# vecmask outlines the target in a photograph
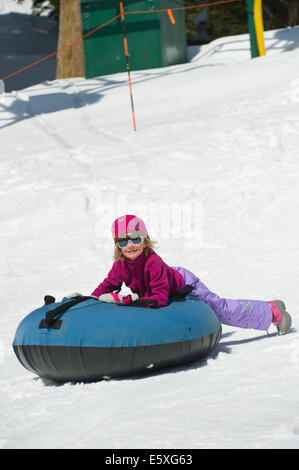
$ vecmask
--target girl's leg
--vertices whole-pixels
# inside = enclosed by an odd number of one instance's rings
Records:
[[[240,327],[243,328],[251,328],[261,330],[267,330],[272,322],[272,310],[270,305],[267,301],[251,300],[244,299],[238,300],[222,298],[212,292],[202,283],[200,279],[191,272],[184,268],[180,267],[172,267],[181,273],[184,279],[186,284],[194,286],[194,290],[190,293],[190,297],[196,298],[203,301],[209,305],[216,314],[220,322],[227,325]]]

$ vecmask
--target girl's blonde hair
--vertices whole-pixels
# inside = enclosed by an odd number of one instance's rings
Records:
[[[158,242],[153,241],[149,238],[144,238],[145,247],[144,250],[145,256],[148,257],[150,253],[154,251],[154,245]],[[122,254],[121,250],[118,246],[117,243],[118,239],[116,237],[115,241],[114,256],[113,255],[114,260],[119,260],[119,259],[123,261],[126,259],[124,255]]]

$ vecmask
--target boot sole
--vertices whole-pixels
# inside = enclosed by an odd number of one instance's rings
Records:
[[[282,314],[282,319],[280,323],[277,326],[278,331],[280,335],[283,335],[289,332],[290,329],[292,324],[292,319],[290,315],[287,311],[284,311]]]
[[[277,301],[273,301],[273,302],[277,307],[280,311],[282,315],[282,319],[280,323],[275,325],[280,335],[283,335],[289,332],[290,329],[292,324],[292,319],[290,314],[286,311],[286,307],[283,301],[279,300],[275,300]]]

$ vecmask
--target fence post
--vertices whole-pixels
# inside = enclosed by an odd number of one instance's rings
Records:
[[[257,43],[259,55],[261,56],[265,55],[264,34],[263,18],[262,13],[262,0],[255,0],[254,7],[254,18],[256,34]]]
[[[259,56],[255,27],[254,16],[254,0],[247,0],[247,5],[248,23],[250,38],[251,53],[251,57],[254,58]]]
[[[248,22],[250,38],[251,52],[251,57],[254,58],[260,56],[265,55],[265,50],[263,33],[264,31],[263,27],[262,12],[262,0],[247,0],[247,6]]]
[[[126,32],[125,15],[122,1],[120,1],[120,11],[122,26],[123,31],[124,47],[125,54],[126,60],[126,67],[128,75],[128,80],[130,93],[131,105],[133,124],[134,131],[136,131],[136,124],[134,107],[133,96],[131,80],[130,67],[129,56],[127,40]]]

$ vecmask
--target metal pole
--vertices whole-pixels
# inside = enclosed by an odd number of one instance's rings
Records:
[[[251,52],[251,57],[254,58],[259,56],[258,46],[257,42],[255,26],[254,15],[254,0],[247,0],[247,4],[248,22],[250,38]]]
[[[254,7],[254,18],[255,28],[257,43],[259,54],[259,56],[262,56],[266,54],[264,40],[264,28],[263,23],[262,4],[262,0],[255,0]]]
[[[124,48],[126,59],[126,68],[128,73],[129,91],[130,89],[131,107],[132,111],[133,125],[134,131],[136,131],[136,126],[135,115],[133,97],[132,86],[131,81],[130,66],[128,48],[126,33],[125,17],[124,12],[123,6],[123,2],[120,2],[120,9],[122,25],[124,42]]]

